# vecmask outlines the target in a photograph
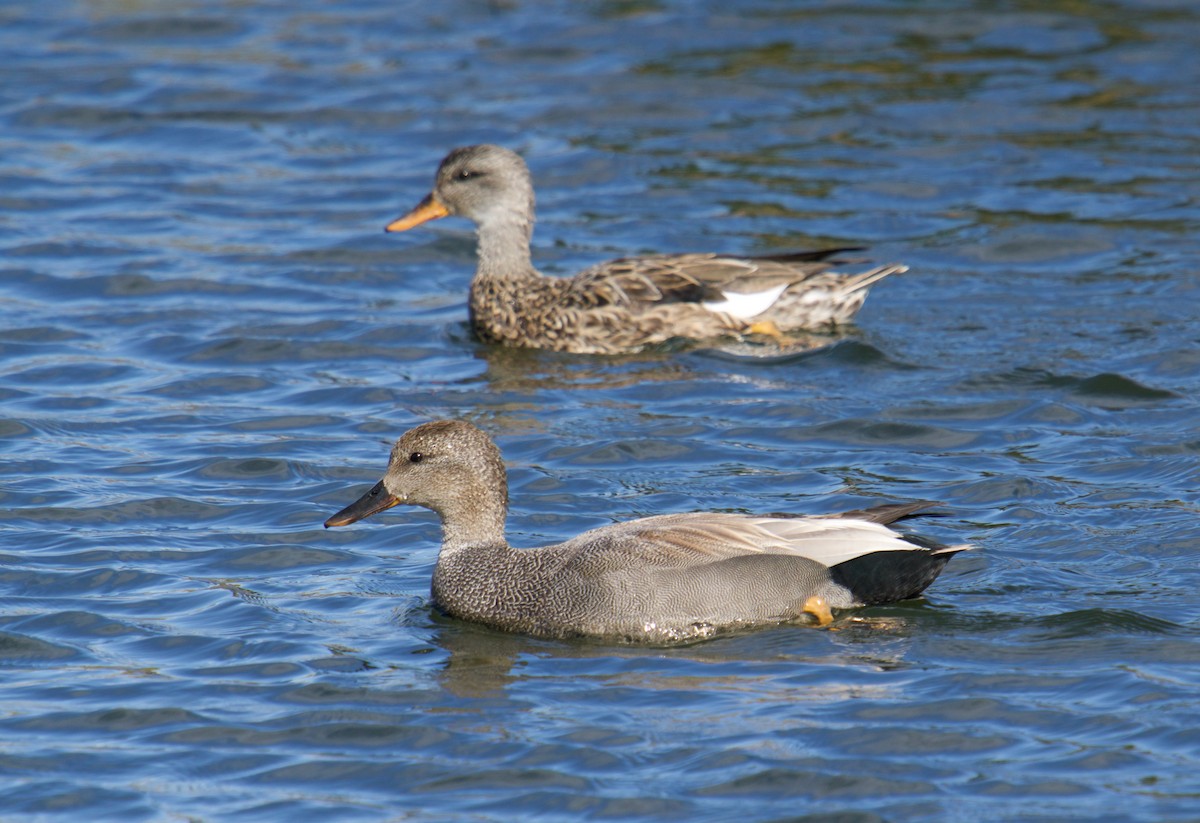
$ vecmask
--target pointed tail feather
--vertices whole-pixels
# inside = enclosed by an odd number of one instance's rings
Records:
[[[893,274],[899,274],[908,271],[909,267],[902,264],[887,264],[856,275],[851,275],[841,284],[841,288],[844,293],[848,293],[868,288],[883,279]]]

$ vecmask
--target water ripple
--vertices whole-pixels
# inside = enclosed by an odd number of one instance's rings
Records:
[[[665,3],[446,5],[425,11],[357,0],[322,9],[248,1],[197,6],[114,3],[0,6],[1,233],[0,463],[0,816],[48,819],[475,820],[614,818],[634,820],[1192,819],[1199,787],[1192,735],[1200,606],[1196,601],[1198,281],[1194,276],[1197,18],[1187,3],[1045,3],[1035,9],[953,0],[935,6]],[[955,558],[923,599],[840,615],[826,631],[791,625],[667,650],[516,638],[446,619],[430,607],[429,584],[439,533],[431,513],[398,508],[352,530],[324,531],[321,522],[380,477],[392,439],[416,422],[457,415],[494,433],[510,462],[513,543],[532,546],[635,515],[694,510],[830,512],[891,500],[938,499],[936,513],[906,524],[917,536],[980,547]],[[875,286],[854,328],[789,347],[670,348],[617,359],[488,349],[469,336],[465,296],[475,257],[469,225],[445,219],[397,237],[379,229],[426,194],[436,163],[449,147],[486,140],[511,145],[528,157],[539,188],[535,261],[558,274],[623,254],[707,249],[755,253],[852,244],[911,270]]]

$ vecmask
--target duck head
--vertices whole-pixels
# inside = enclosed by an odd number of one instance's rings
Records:
[[[533,224],[534,196],[530,174],[524,160],[512,151],[496,145],[483,144],[454,149],[443,160],[437,172],[433,189],[414,209],[385,226],[385,232],[404,231],[431,220],[453,215],[466,217],[482,227],[493,223],[517,220]]]
[[[325,527],[345,526],[400,504],[414,505],[431,509],[440,515],[445,526],[486,521],[492,526],[497,515],[502,525],[507,506],[507,485],[505,468],[499,450],[487,434],[466,421],[436,421],[419,426],[405,433],[393,446],[385,476],[360,498],[326,520]]]

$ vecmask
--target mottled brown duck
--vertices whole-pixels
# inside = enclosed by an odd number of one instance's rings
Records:
[[[833,611],[914,598],[933,582],[953,554],[971,547],[964,545],[931,548],[910,542],[885,525],[934,505],[926,501],[882,506],[837,514],[805,517],[785,514],[686,513],[657,516],[595,528],[561,544],[529,549],[513,549],[505,538],[508,493],[505,467],[498,448],[484,432],[463,421],[436,421],[409,430],[394,446],[384,478],[356,501],[325,521],[326,527],[347,525],[401,503],[425,507],[440,515],[443,537],[431,583],[434,605],[448,615],[503,630],[550,637],[594,637],[620,642],[669,643],[702,639],[721,632],[795,621],[831,623]]]
[[[387,232],[403,231],[437,218],[458,214],[476,223],[478,238],[478,267],[469,291],[470,322],[478,338],[486,343],[596,354],[632,352],[678,339],[697,341],[765,335],[786,344],[788,331],[829,331],[849,322],[865,301],[868,288],[886,276],[907,270],[903,265],[885,265],[853,275],[832,271],[837,253],[858,249],[838,249],[759,257],[713,254],[674,254],[623,258],[601,263],[570,277],[547,277],[532,265],[530,244],[535,217],[535,198],[529,170],[520,155],[493,144],[454,149],[440,164],[432,192],[410,212],[387,225]]]

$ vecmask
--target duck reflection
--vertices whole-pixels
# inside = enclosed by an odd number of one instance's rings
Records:
[[[786,344],[730,340],[718,346],[692,346],[683,341],[655,350],[626,355],[579,355],[539,350],[493,346],[479,346],[475,356],[487,364],[484,378],[495,391],[522,391],[566,389],[615,389],[649,383],[667,383],[691,379],[701,371],[694,359],[677,356],[682,352],[725,360],[743,360],[754,363],[788,363],[833,348],[843,342],[855,339],[852,329],[838,333],[793,335]]]
[[[792,667],[851,669],[880,672],[904,670],[915,627],[922,622],[917,614],[860,614],[843,616],[825,631],[815,632],[804,626],[781,626],[767,631],[735,633],[687,645],[657,647],[612,645],[590,640],[548,640],[498,631],[434,614],[431,644],[447,654],[436,676],[440,686],[458,698],[475,699],[506,697],[532,676],[559,678],[579,676],[590,683],[602,678],[607,685],[631,685],[640,689],[679,688],[681,677],[699,688],[721,690],[723,682],[741,689],[749,673],[747,667],[766,666],[774,673],[777,663]],[[804,678],[804,699],[813,700],[845,697],[848,689],[860,696],[866,686],[856,678],[853,685],[827,676],[817,679]],[[649,659],[657,661],[649,673],[637,661]],[[904,610],[937,609],[927,604],[913,604]],[[683,667],[663,666],[664,658]],[[777,688],[787,689],[786,681]]]

